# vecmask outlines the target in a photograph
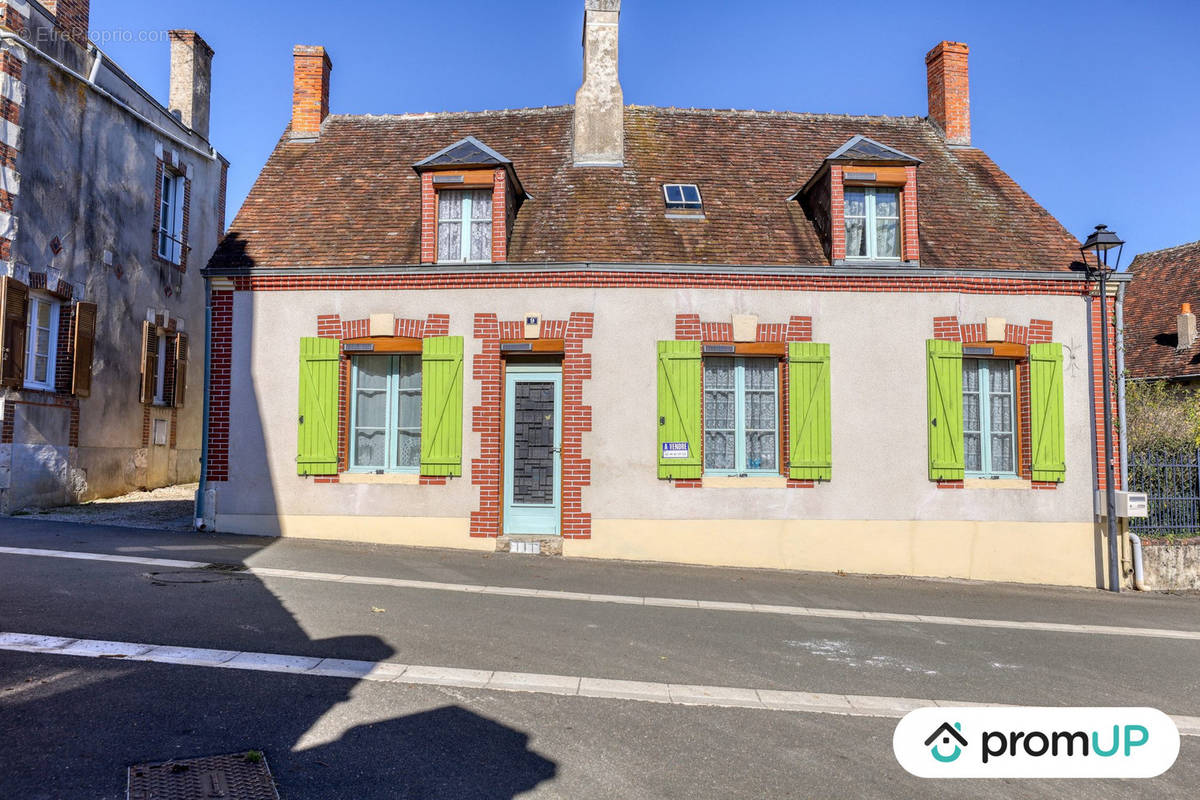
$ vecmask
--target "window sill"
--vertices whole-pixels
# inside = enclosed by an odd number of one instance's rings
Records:
[[[760,476],[703,476],[701,484],[702,488],[787,488],[787,478],[779,475],[762,475]]]
[[[26,382],[22,386],[22,390],[33,391],[55,393],[56,391],[54,386],[46,384],[47,385]]]
[[[993,489],[1016,490],[1028,490],[1032,488],[1031,481],[1023,479],[997,479],[975,478],[966,478],[963,483],[965,489]]]
[[[419,485],[420,476],[415,473],[358,473],[344,472],[339,475],[339,482],[345,484],[377,484],[400,485]]]

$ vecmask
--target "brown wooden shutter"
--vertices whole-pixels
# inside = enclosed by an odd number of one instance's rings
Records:
[[[146,404],[154,403],[156,383],[158,338],[156,325],[152,322],[146,320],[143,324],[141,359],[142,364],[141,385],[141,403]]]
[[[81,397],[90,396],[90,388],[96,328],[97,308],[96,303],[80,302],[76,304],[74,312],[72,340],[73,348],[72,393]]]
[[[23,384],[26,353],[26,343],[29,303],[27,286],[9,277],[0,278],[0,386],[20,388]]]
[[[172,393],[173,405],[180,408],[185,407],[186,379],[188,356],[188,336],[181,332],[176,335],[174,385]]]

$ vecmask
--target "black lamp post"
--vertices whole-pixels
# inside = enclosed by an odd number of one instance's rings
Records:
[[[1120,592],[1119,554],[1117,530],[1112,438],[1112,412],[1109,351],[1108,344],[1107,279],[1119,266],[1124,243],[1114,232],[1108,230],[1106,225],[1097,225],[1080,249],[1090,275],[1094,273],[1098,275],[1101,304],[1100,310],[1103,383],[1104,452],[1105,465],[1107,522],[1109,553],[1109,578],[1111,591]],[[1115,249],[1116,255],[1111,264],[1109,253]],[[1094,263],[1088,260],[1089,252],[1092,256]]]

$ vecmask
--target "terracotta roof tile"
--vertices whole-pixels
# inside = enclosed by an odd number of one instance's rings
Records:
[[[1136,256],[1129,269],[1133,278],[1126,291],[1124,316],[1125,320],[1126,368],[1131,378],[1147,378],[1200,376],[1200,342],[1183,351],[1177,350],[1177,318],[1183,303],[1190,303],[1194,312],[1200,312],[1200,241]]]
[[[826,156],[853,136],[863,135],[923,160],[918,172],[922,262],[923,267],[1067,270],[1078,257],[1078,242],[980,150],[948,147],[932,125],[923,118],[869,117],[738,111],[714,111],[628,106],[625,111],[626,161],[624,168],[574,168],[571,163],[572,107],[510,111],[393,116],[330,116],[316,142],[294,142],[282,137],[210,265],[217,268],[419,264],[419,181],[412,164],[469,135],[508,157],[530,196],[515,219],[508,255],[512,262],[573,262],[828,265],[820,237],[798,203],[787,200],[818,170]],[[660,185],[670,182],[698,183],[705,201],[704,220],[667,219]]]

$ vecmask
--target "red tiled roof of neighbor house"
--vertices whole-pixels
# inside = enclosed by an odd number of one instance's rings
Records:
[[[507,111],[390,116],[328,116],[315,140],[299,141],[284,133],[209,267],[218,270],[311,266],[396,266],[420,264],[420,179],[412,164],[470,135],[507,157],[529,195],[516,214],[508,250],[509,263],[573,262],[735,265],[829,265],[829,259],[815,226],[792,196],[815,174],[827,156],[858,133],[918,158],[921,267],[1066,271],[1079,257],[1077,240],[977,148],[949,147],[933,123],[919,117],[863,117],[747,111],[715,111],[629,106],[624,111],[625,154],[623,167],[573,167],[572,106]],[[670,219],[664,214],[663,183],[698,183],[704,201],[704,219]]]
[[[1185,350],[1177,350],[1177,319],[1183,303],[1190,303],[1194,312],[1200,312],[1200,241],[1136,256],[1129,269],[1132,279],[1126,291],[1125,318],[1126,369],[1131,378],[1169,378],[1200,377],[1200,341]]]

